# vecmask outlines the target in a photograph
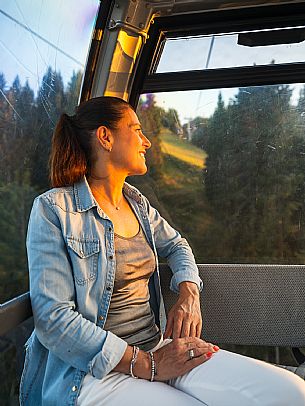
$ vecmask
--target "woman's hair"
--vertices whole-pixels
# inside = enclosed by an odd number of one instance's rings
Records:
[[[111,130],[115,130],[119,121],[123,118],[124,112],[127,108],[132,108],[127,102],[119,98],[103,96],[91,99],[80,104],[76,109],[76,113],[73,117],[66,114],[62,114],[56,126],[53,136],[49,162],[50,170],[50,178],[52,187],[68,186],[81,180],[84,175],[90,174],[92,163],[92,137],[95,133],[95,130],[101,126],[105,126]]]

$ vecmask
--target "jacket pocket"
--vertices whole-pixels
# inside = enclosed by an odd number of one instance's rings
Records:
[[[96,279],[98,263],[98,257],[100,249],[100,244],[98,239],[86,238],[82,238],[68,237],[66,238],[69,254],[71,259],[74,277],[77,284],[80,285],[84,285]]]

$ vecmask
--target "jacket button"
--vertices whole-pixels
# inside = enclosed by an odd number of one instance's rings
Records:
[[[77,386],[73,386],[72,389],[73,392],[75,392],[79,389],[78,388]]]
[[[104,318],[101,314],[99,317],[100,322],[101,321],[105,319]]]
[[[113,259],[113,255],[109,255],[109,259],[112,260]]]
[[[111,289],[111,286],[107,286],[106,289],[108,291],[112,290]]]

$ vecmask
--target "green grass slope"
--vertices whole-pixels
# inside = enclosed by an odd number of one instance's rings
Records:
[[[203,150],[195,146],[189,142],[185,140],[181,139],[174,135],[169,131],[164,129],[161,133],[161,148],[163,153],[169,155],[195,167],[202,169],[205,167],[205,162],[207,155]]]

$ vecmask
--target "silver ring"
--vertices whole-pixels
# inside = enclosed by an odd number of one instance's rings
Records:
[[[194,351],[195,350],[191,349],[187,352],[189,352],[189,358],[191,361],[194,357],[195,356]]]

